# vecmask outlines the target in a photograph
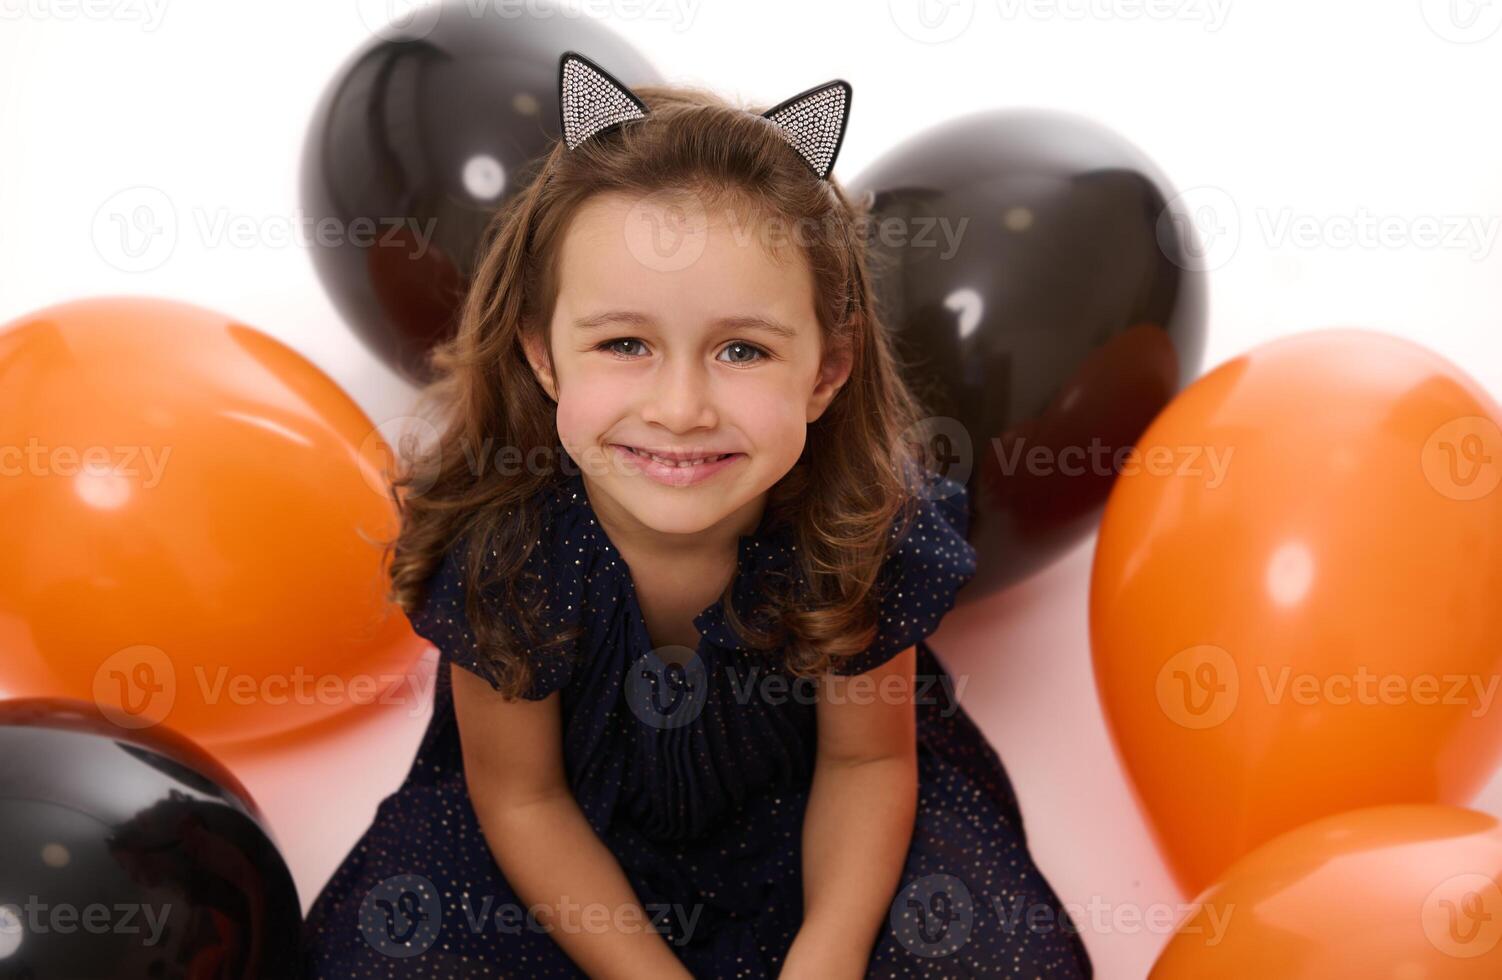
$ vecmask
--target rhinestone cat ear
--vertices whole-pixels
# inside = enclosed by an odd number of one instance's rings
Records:
[[[572,150],[585,141],[632,119],[644,118],[648,113],[646,105],[624,85],[602,68],[575,51],[567,51],[560,57],[559,78],[559,99],[561,130],[568,148]]]
[[[820,179],[827,179],[842,146],[852,98],[852,89],[848,82],[837,79],[807,90],[784,101],[763,114],[777,125],[785,138]]]
[[[561,132],[570,151],[583,142],[628,121],[647,117],[648,108],[636,95],[604,69],[577,52],[567,50],[559,60],[559,97]],[[799,93],[762,114],[771,121],[819,179],[827,179],[842,146],[853,93],[848,81],[837,79]]]

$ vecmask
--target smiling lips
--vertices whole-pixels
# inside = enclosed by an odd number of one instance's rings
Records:
[[[662,484],[677,487],[687,486],[707,479],[744,457],[744,452],[716,453],[700,450],[649,450],[618,444],[611,444],[617,451],[633,460],[639,467],[639,472]]]
[[[706,453],[702,451],[686,451],[650,450],[638,447],[623,446],[635,454],[668,465],[693,465],[718,461],[736,453]]]

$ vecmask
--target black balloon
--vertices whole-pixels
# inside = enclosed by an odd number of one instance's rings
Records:
[[[600,64],[630,87],[661,82],[645,58],[604,27],[540,0],[515,9],[458,1],[418,9],[407,24],[372,39],[349,58],[328,86],[314,112],[303,151],[301,195],[317,272],[339,311],[373,352],[411,380],[427,380],[423,358],[435,342],[451,334],[490,216],[517,188],[519,175],[559,136],[558,65],[563,52],[574,48]]]
[[[1187,215],[1157,167],[1135,145],[1088,119],[1040,109],[982,112],[941,124],[904,141],[849,183],[872,206],[868,234],[878,306],[895,339],[909,381],[935,414],[911,439],[928,453],[931,466],[967,485],[972,505],[972,539],[979,556],[971,597],[1000,589],[1043,567],[1093,529],[1126,453],[1160,409],[1200,371],[1205,336],[1206,286]]]
[[[0,701],[0,980],[111,980],[115,978],[298,978],[301,908],[293,880],[254,803],[230,773],[193,743],[161,727],[132,731],[107,722],[93,705],[69,699],[38,698]]]

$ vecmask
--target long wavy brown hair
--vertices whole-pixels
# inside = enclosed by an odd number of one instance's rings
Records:
[[[572,654],[579,627],[545,629],[537,589],[525,567],[544,520],[542,492],[564,479],[572,462],[557,439],[556,408],[524,358],[523,337],[540,337],[546,351],[558,280],[556,264],[568,220],[590,195],[613,190],[635,196],[686,190],[798,230],[785,244],[799,250],[812,271],[823,352],[849,352],[852,374],[810,429],[802,457],[767,495],[769,521],[791,533],[804,587],[794,592],[790,579],[764,584],[754,610],[733,609],[734,580],[721,596],[728,624],[757,649],[779,650],[789,673],[812,678],[870,645],[876,634],[878,574],[894,520],[905,535],[918,499],[910,465],[923,462],[911,441],[924,409],[907,384],[874,305],[866,240],[867,213],[834,181],[817,178],[763,113],[766,107],[741,108],[694,87],[644,86],[633,90],[649,108],[648,116],[596,136],[570,151],[559,141],[520,176],[522,188],[499,208],[489,226],[454,336],[429,354],[433,379],[420,393],[417,412],[440,433],[426,448],[403,451],[391,488],[402,522],[388,549],[392,600],[410,614],[422,607],[429,578],[448,550],[464,541],[465,615],[502,691],[513,698],[528,687],[541,652]]]

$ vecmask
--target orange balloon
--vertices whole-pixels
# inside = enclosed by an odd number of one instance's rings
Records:
[[[1270,837],[1321,816],[1389,801],[1466,804],[1494,770],[1502,743],[1497,695],[1502,646],[1502,419],[1496,403],[1455,365],[1404,339],[1361,330],[1324,330],[1281,339],[1227,362],[1180,393],[1145,432],[1106,503],[1091,576],[1090,631],[1098,691],[1113,738],[1170,868],[1188,895],[1206,886],[1236,858]]]
[[[104,298],[69,303],[36,312],[0,331],[0,509],[6,529],[0,562],[0,684],[10,696],[72,697],[94,702],[110,721],[133,729],[163,723],[206,745],[279,736],[381,699],[402,683],[426,645],[386,597],[381,544],[398,526],[382,466],[389,451],[367,417],[327,376],[283,343],[223,315],[187,304],[146,298]]]
[[[1333,977],[1445,980],[1489,980],[1502,975],[1502,828],[1491,815],[1442,805],[1386,805],[1360,809],[1319,819],[1273,839],[1234,863],[1219,882],[1198,897],[1150,972],[1150,980],[1326,980]]]

